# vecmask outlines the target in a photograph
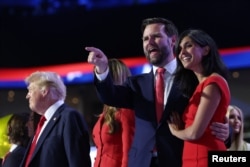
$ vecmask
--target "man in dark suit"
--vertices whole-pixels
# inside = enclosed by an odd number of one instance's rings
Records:
[[[134,110],[136,116],[134,141],[129,154],[129,167],[181,167],[182,157],[183,141],[173,136],[170,132],[167,123],[171,111],[178,112],[181,116],[189,99],[184,96],[178,88],[178,83],[175,84],[173,74],[176,67],[176,60],[173,51],[178,35],[177,29],[171,21],[163,18],[149,18],[144,20],[142,24],[143,42],[143,48],[147,59],[152,66],[152,70],[148,73],[142,74],[135,76],[129,77],[123,86],[113,85],[109,72],[108,65],[108,60],[105,54],[100,49],[92,47],[86,47],[85,49],[89,51],[88,62],[95,65],[95,78],[94,82],[98,92],[98,94],[103,103],[113,106],[119,107],[130,108]],[[157,121],[155,105],[155,79],[158,77],[156,72],[159,67],[165,68],[166,71],[164,75],[165,86],[164,97],[164,111],[159,122]],[[223,140],[228,137],[229,132],[227,123],[220,128],[219,132],[222,132],[222,136],[218,135],[215,130],[214,132],[217,136]]]
[[[29,101],[29,108],[39,114],[43,117],[45,117],[45,121],[41,128],[39,135],[34,135],[39,137],[37,140],[33,139],[29,145],[25,157],[21,163],[21,167],[57,167],[91,167],[89,136],[87,125],[83,117],[79,112],[65,104],[64,102],[66,95],[66,87],[58,74],[51,72],[38,72],[33,73],[25,79],[28,86],[28,92],[26,97]],[[33,153],[32,148],[34,143],[36,144]]]

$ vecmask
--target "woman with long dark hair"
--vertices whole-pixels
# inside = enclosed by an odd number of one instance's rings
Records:
[[[226,67],[222,61],[214,40],[204,31],[195,29],[189,29],[180,34],[180,37],[176,45],[177,67],[175,75],[178,85],[185,95],[185,96],[190,97],[189,103],[186,108],[182,117],[185,125],[184,129],[177,128],[178,116],[173,111],[169,124],[170,129],[173,135],[184,140],[184,147],[182,160],[183,164],[183,167],[208,167],[208,151],[213,150],[226,150],[226,147],[223,141],[215,137],[211,132],[210,126],[212,122],[219,122],[223,123],[225,120],[225,116],[230,100],[230,92],[227,80],[227,76],[228,72]]]

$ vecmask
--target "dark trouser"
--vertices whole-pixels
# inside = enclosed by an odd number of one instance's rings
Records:
[[[158,158],[156,157],[152,157],[150,165],[150,167],[159,167],[159,165]]]

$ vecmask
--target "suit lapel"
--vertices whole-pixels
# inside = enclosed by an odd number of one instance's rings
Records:
[[[65,105],[61,105],[63,106],[60,106],[51,118],[46,126],[38,140],[37,144],[31,159],[33,158],[42,145],[44,141],[49,134],[51,132],[53,128],[57,123],[61,116],[61,111],[62,113],[64,106],[65,108]]]
[[[158,126],[159,129],[159,127],[162,123],[166,123],[165,122],[169,116],[170,112],[172,112],[172,111],[175,107],[173,106],[177,105],[179,97],[178,99],[178,97],[180,93],[180,92],[176,85],[178,84],[174,83],[173,83],[168,97],[164,110],[161,120]]]
[[[169,96],[164,110],[163,115],[161,119],[160,124],[158,127],[163,123],[166,122],[169,117],[170,112],[175,111],[173,112],[178,112],[181,117],[184,111],[186,106],[187,106],[189,99],[189,98],[184,96],[178,87],[178,83],[177,82],[173,82]]]

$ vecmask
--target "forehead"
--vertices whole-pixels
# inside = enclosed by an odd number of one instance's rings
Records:
[[[238,111],[236,109],[232,109],[230,112],[230,114],[235,115],[240,115]]]
[[[143,36],[147,36],[155,33],[165,33],[165,29],[164,31],[165,26],[164,24],[158,23],[152,23],[154,24],[150,24],[145,27],[143,34]]]
[[[35,89],[39,87],[37,86],[39,85],[35,84],[35,82],[31,82],[30,84],[29,82],[28,89]]]
[[[189,36],[185,36],[184,39],[183,37],[180,43],[180,45],[182,45],[188,42],[193,42],[193,41]]]

